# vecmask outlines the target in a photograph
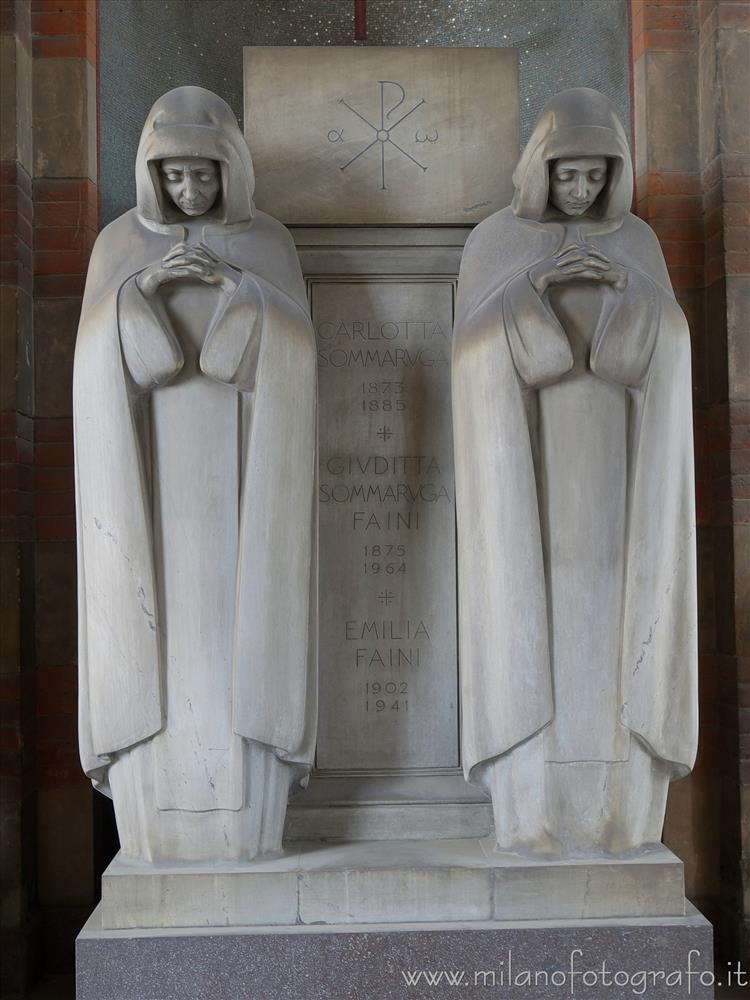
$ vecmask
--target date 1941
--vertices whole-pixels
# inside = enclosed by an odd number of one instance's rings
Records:
[[[397,699],[390,703],[383,699],[371,700],[367,699],[365,703],[365,708],[367,712],[371,712],[382,713],[388,711],[408,711],[409,705],[408,699]]]

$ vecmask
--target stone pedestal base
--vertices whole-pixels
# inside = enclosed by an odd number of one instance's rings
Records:
[[[709,981],[712,964],[712,928],[701,915],[690,907],[684,917],[583,921],[540,921],[323,926],[258,927],[250,929],[102,930],[100,907],[92,916],[77,940],[77,1000],[344,1000],[439,1000],[461,996],[462,1000],[486,1000],[501,996],[507,1000],[559,1000],[570,995],[598,1000],[630,1000],[641,995],[653,1000],[712,1000],[715,991]]]
[[[290,844],[282,855],[240,865],[147,865],[116,858],[102,877],[102,903],[80,935],[77,944],[78,1000],[387,1000],[391,998],[498,997],[528,1000],[582,996],[597,1000],[643,996],[656,1000],[714,997],[712,988],[700,978],[712,965],[712,927],[685,902],[682,863],[664,847],[629,859],[533,861],[495,851],[492,840],[441,840]]]
[[[494,851],[492,839],[482,840],[384,841],[339,844],[304,843],[289,846],[283,855],[243,864],[185,865],[147,865],[118,858],[103,873],[101,925],[110,929],[385,923],[508,920],[553,920],[683,916],[685,912],[683,865],[666,847],[628,859],[533,861]]]

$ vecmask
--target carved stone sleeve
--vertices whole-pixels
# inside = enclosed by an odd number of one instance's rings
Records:
[[[118,297],[118,326],[125,363],[134,382],[141,390],[147,390],[166,383],[181,370],[184,360],[181,349],[167,318],[158,296],[149,299],[140,292],[134,275],[123,284]]]
[[[609,290],[611,306],[602,310],[599,326],[595,334],[591,357],[591,368],[599,376],[631,387],[640,384],[646,374],[653,352],[660,321],[662,294],[652,280],[642,273],[631,271],[628,277],[628,286],[622,291]]]
[[[200,366],[205,375],[217,381],[229,384],[242,391],[249,391],[254,388],[265,309],[261,284],[250,275],[244,272],[242,278],[233,294],[228,297],[213,322],[201,353]]]
[[[524,271],[511,280],[503,292],[503,318],[515,367],[523,382],[530,387],[539,387],[560,377],[573,367],[573,358],[568,339],[557,318],[532,285],[528,271]]]

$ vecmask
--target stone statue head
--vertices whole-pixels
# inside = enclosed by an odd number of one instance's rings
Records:
[[[608,166],[606,156],[582,156],[580,157],[562,157],[549,163],[549,203],[565,215],[576,217],[582,216],[592,207],[607,181]]]
[[[218,163],[208,158],[196,157],[169,157],[160,161],[161,183],[162,189],[179,209],[188,216],[195,217],[203,215],[213,207],[221,188],[221,171]]]
[[[184,223],[185,217],[208,216],[213,223],[226,226],[249,223],[253,217],[254,172],[248,147],[231,108],[218,95],[199,87],[186,86],[169,91],[155,102],[143,127],[136,160],[137,211],[142,220],[160,225]]]
[[[513,175],[516,191],[511,208],[517,217],[537,221],[560,221],[560,216],[581,217],[609,224],[623,219],[630,210],[633,192],[633,168],[626,134],[610,99],[597,91],[587,88],[575,88],[558,93],[545,105]]]

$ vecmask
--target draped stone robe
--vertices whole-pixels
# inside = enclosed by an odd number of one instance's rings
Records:
[[[151,860],[249,857],[279,846],[289,787],[308,769],[314,748],[315,691],[313,622],[315,563],[311,561],[314,507],[315,415],[314,346],[299,284],[292,295],[248,266],[247,234],[212,235],[210,226],[147,228],[132,212],[115,225],[129,230],[130,268],[143,254],[150,264],[181,240],[204,242],[237,269],[239,285],[231,296],[196,279],[174,281],[148,300],[137,287],[136,274],[106,276],[104,294],[95,305],[106,253],[95,262],[77,349],[75,395],[82,630],[81,657],[81,746],[86,769],[114,799],[123,853]],[[254,266],[261,265],[264,231],[278,241],[282,228],[260,213],[253,225]],[[290,279],[296,263],[290,239],[283,233]]]
[[[687,773],[694,759],[697,725],[695,674],[695,581],[689,338],[653,234],[636,218],[578,225],[524,220],[507,208],[478,227],[467,244],[460,277],[453,364],[456,457],[464,768],[492,794],[499,848],[541,854],[621,853],[660,841],[669,778]],[[564,246],[588,241],[628,270],[625,291],[582,280],[554,286],[541,298],[530,281],[529,269]]]
[[[113,797],[123,855],[151,862],[239,860],[280,849],[288,789],[306,778],[313,761],[317,720],[316,459],[316,349],[299,261],[288,230],[253,205],[254,173],[249,150],[230,106],[210,91],[191,86],[173,89],[155,102],[144,124],[135,164],[137,206],[102,230],[92,251],[76,347],[73,390],[78,554],[79,665],[79,737],[82,766],[97,787]],[[184,277],[160,285],[153,297],[141,294],[137,277],[180,244],[204,247],[237,280],[234,289]],[[199,218],[185,215],[163,188],[162,162],[169,158],[210,159],[221,182],[214,201]]]

